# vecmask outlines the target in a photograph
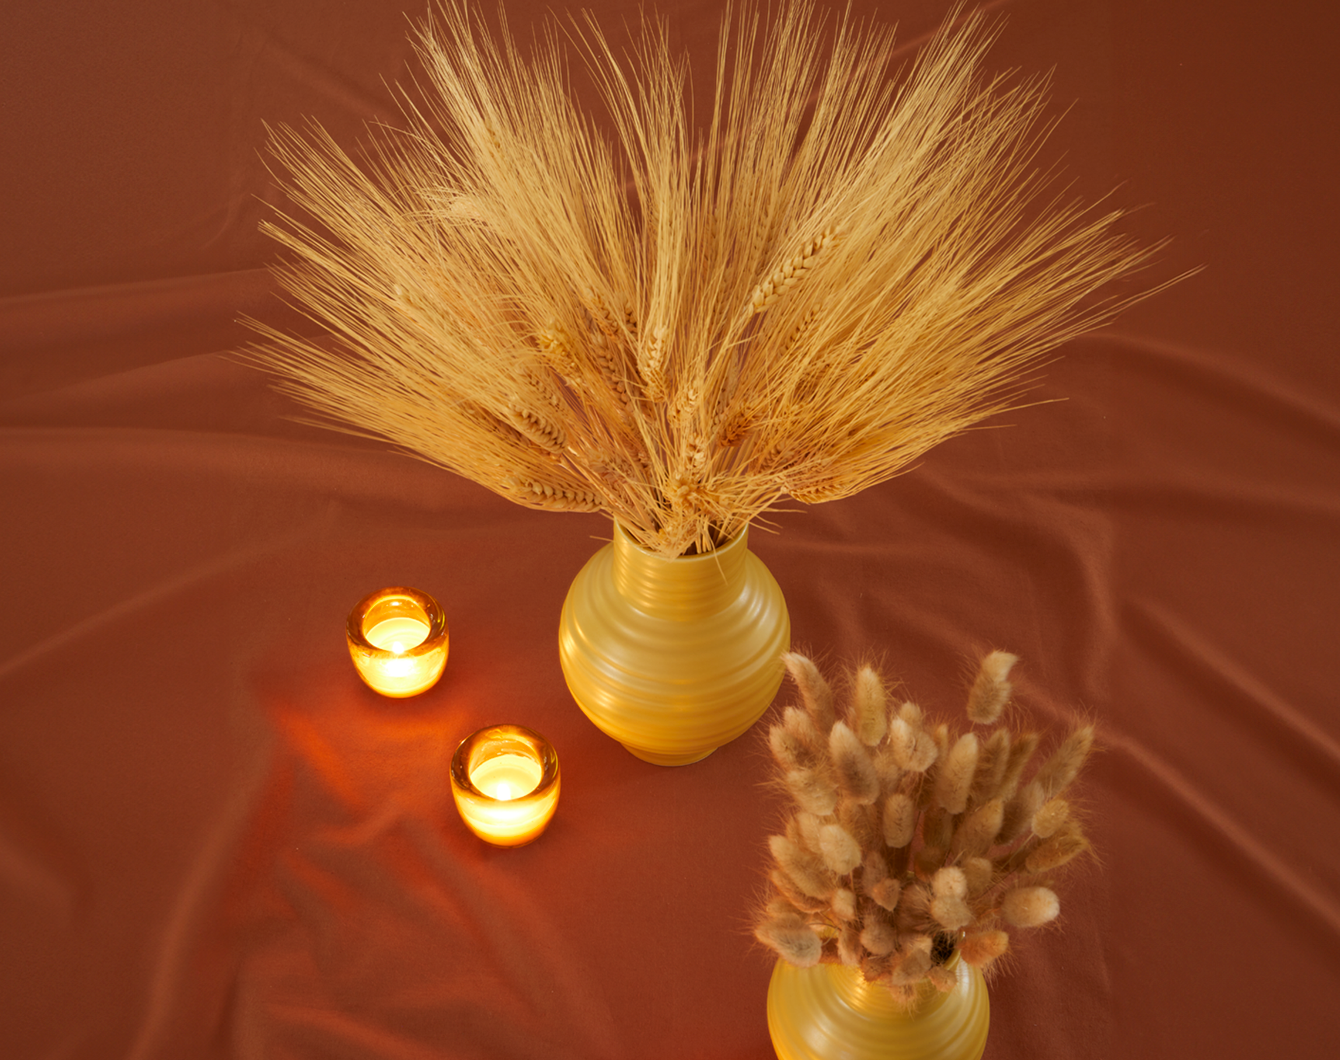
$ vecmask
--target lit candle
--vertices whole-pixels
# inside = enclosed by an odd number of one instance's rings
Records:
[[[348,617],[346,632],[351,657],[362,679],[377,692],[392,697],[413,696],[431,688],[441,676],[448,654],[448,631],[444,613],[435,599],[412,588],[394,587],[374,592],[358,603]]]
[[[463,741],[452,758],[450,776],[456,807],[465,824],[479,837],[498,846],[520,846],[535,840],[544,830],[555,812],[560,790],[559,763],[553,748],[541,735],[519,725],[500,725],[481,729]]]

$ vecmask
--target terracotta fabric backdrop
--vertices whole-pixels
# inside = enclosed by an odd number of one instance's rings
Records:
[[[390,83],[412,71],[407,26],[424,8],[401,0],[252,0],[20,3],[0,9],[0,1054],[16,1060],[235,1058],[759,1058],[771,1055],[763,1005],[772,962],[747,933],[780,803],[767,789],[761,727],[689,769],[639,763],[588,723],[565,693],[555,628],[566,585],[610,529],[599,517],[533,513],[385,447],[297,425],[261,376],[229,360],[243,312],[283,321],[264,266],[276,253],[256,225],[276,196],[261,160],[262,124],[313,116],[350,144],[369,120],[396,120]],[[1104,745],[1082,790],[1103,865],[1073,879],[1059,929],[1024,937],[993,988],[989,1058],[1340,1056],[1340,722],[1336,711],[1340,407],[1336,391],[1335,18],[1330,5],[1148,0],[1018,0],[990,5],[1008,20],[989,66],[1054,71],[1054,99],[1065,120],[1048,148],[1089,198],[1115,187],[1136,235],[1176,238],[1151,278],[1205,271],[1062,352],[1032,407],[935,450],[915,472],[848,501],[785,514],[753,543],[788,595],[796,645],[836,663],[877,656],[930,711],[957,712],[972,657],[995,646],[1019,653],[1019,701],[1044,724],[1094,717]],[[542,841],[516,852],[486,848],[454,816],[445,775],[451,750],[475,727],[507,719],[544,731],[559,750],[565,779],[559,813]],[[448,674],[434,691],[411,701],[382,700],[358,683],[341,638],[346,611],[370,589],[403,582],[437,595],[453,628]],[[677,40],[707,83],[721,2],[668,0]],[[947,0],[886,5],[909,57],[947,12]],[[506,0],[511,23],[525,36],[548,8],[540,0]],[[591,2],[607,25],[636,13],[631,4]]]

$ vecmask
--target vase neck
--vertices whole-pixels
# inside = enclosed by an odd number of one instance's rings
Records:
[[[644,550],[615,522],[612,571],[616,590],[634,606],[645,613],[669,619],[690,620],[702,618],[721,611],[737,597],[744,583],[747,552],[747,527],[728,543],[707,554],[669,558]]]

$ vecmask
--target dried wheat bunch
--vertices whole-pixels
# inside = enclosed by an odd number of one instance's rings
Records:
[[[1051,921],[1060,913],[1054,886],[1058,872],[1090,848],[1083,829],[1065,795],[1093,746],[1093,726],[1080,725],[1026,778],[1040,736],[997,725],[1012,690],[1007,677],[1017,657],[998,650],[985,657],[966,703],[969,720],[990,730],[957,732],[945,723],[931,723],[914,703],[891,701],[879,676],[867,666],[853,675],[847,709],[838,714],[830,687],[811,660],[793,652],[784,658],[801,694],[802,705],[789,707],[768,735],[780,782],[795,805],[781,834],[771,836],[770,898],[755,920],[755,937],[798,967],[836,961],[861,970],[867,980],[884,982],[895,998],[909,1003],[920,980],[947,991],[956,981],[945,965],[956,952],[970,964],[985,968],[1008,950],[1008,929],[1036,927]]]
[[[666,25],[644,18],[630,58],[620,59],[590,20],[568,28],[606,107],[609,136],[573,103],[565,49],[552,31],[525,56],[510,35],[491,40],[461,0],[441,0],[415,42],[428,75],[421,99],[406,93],[405,130],[382,130],[357,163],[322,130],[273,129],[269,145],[296,212],[264,226],[292,255],[277,271],[286,291],[327,334],[314,340],[254,323],[264,337],[246,356],[284,377],[286,390],[344,430],[380,437],[532,508],[609,512],[644,546],[666,556],[710,548],[790,498],[809,504],[839,499],[893,476],[936,443],[1019,401],[1023,373],[1056,345],[1107,321],[1133,298],[1102,297],[1106,285],[1143,267],[1151,254],[1115,232],[1121,211],[1094,212],[1051,195],[1036,158],[1047,134],[1045,80],[983,76],[981,63],[994,34],[979,14],[952,18],[903,77],[895,69],[892,29],[826,20],[805,0],[783,3],[767,26],[753,10],[722,22],[715,95],[705,130],[691,127],[685,60],[672,54]]]

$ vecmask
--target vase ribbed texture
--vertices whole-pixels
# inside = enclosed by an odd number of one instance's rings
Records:
[[[616,523],[614,540],[595,554],[574,580],[563,608],[559,637],[560,659],[568,686],[579,706],[598,727],[639,757],[658,764],[677,765],[699,760],[747,730],[769,706],[780,685],[784,670],[779,656],[789,648],[789,618],[781,591],[763,563],[747,549],[747,530],[710,554],[669,559],[640,548]]]
[[[774,970],[767,998],[767,1019],[778,1060],[979,1060],[985,1049],[989,1025],[989,999],[981,971],[955,959],[956,988],[944,994],[929,984],[923,984],[916,1004],[908,1010],[897,1005],[882,984],[866,982],[858,970],[828,963],[802,970],[779,960]]]

